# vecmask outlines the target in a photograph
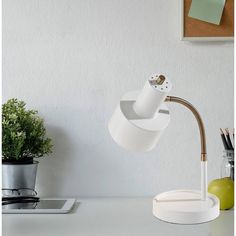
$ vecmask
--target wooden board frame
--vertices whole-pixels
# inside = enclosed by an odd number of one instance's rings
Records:
[[[234,41],[234,37],[233,36],[231,37],[232,36],[226,37],[217,36],[211,37],[188,37],[184,36],[184,4],[185,0],[178,0],[180,1],[180,5],[181,21],[180,19],[181,25],[181,34],[180,36],[181,40],[186,41]]]

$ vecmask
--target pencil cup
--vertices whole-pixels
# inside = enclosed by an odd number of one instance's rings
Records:
[[[224,150],[223,153],[221,167],[221,178],[228,177],[230,177],[233,181],[234,179],[234,151],[232,150]]]

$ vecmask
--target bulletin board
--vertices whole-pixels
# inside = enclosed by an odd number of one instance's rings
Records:
[[[182,12],[181,15],[182,20],[181,23],[182,23],[181,38],[182,40],[197,41],[232,41],[234,37],[234,0],[226,0],[226,1],[222,16],[220,23],[220,25],[217,25],[198,20],[190,17],[188,15],[192,0],[181,0],[182,7],[181,5]]]

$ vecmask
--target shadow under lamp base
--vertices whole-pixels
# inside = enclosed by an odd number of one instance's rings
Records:
[[[153,212],[154,216],[161,220],[171,223],[182,224],[195,224],[207,222],[213,220],[219,216],[219,202],[218,198],[213,195],[208,193],[207,200],[201,200],[201,192],[196,190],[175,190],[173,191],[165,192],[158,195],[153,199]]]

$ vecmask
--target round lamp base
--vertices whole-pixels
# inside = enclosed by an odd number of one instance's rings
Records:
[[[219,209],[219,202],[218,198],[214,195],[208,193],[206,201],[201,200],[201,195],[200,191],[192,190],[175,190],[173,191],[165,192],[158,195],[153,199],[153,212],[154,216],[155,216],[161,220],[172,223],[181,224],[195,224],[207,222],[213,220],[218,217],[220,212]]]

